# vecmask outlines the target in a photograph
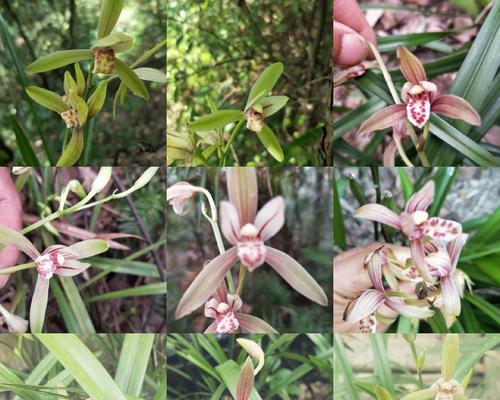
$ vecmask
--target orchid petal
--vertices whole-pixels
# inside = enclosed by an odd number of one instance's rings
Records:
[[[243,302],[239,295],[228,294],[227,297],[227,303],[232,311],[235,312],[239,311],[241,308],[243,304]]]
[[[91,264],[89,263],[83,263],[76,260],[66,260],[62,268],[57,269],[55,273],[60,276],[64,276],[66,277],[73,276],[77,275],[81,273],[91,266]]]
[[[433,282],[435,280],[430,276],[427,264],[425,258],[425,254],[423,245],[420,240],[410,240],[410,247],[411,255],[415,263],[416,268],[424,280],[429,282]]]
[[[222,302],[226,301],[228,292],[227,291],[227,287],[225,281],[226,280],[222,280],[217,289],[214,293],[214,297],[219,303]]]
[[[266,322],[261,319],[251,315],[242,313],[236,313],[236,317],[240,323],[241,333],[270,333],[277,334],[278,332],[270,325]]]
[[[42,277],[38,275],[36,284],[31,303],[29,316],[30,318],[30,327],[31,333],[41,333],[42,331],[45,317],[48,299],[49,284],[49,280]]]
[[[386,225],[390,226],[399,230],[401,229],[401,223],[400,216],[395,213],[391,210],[386,207],[379,204],[374,203],[372,204],[368,204],[361,207],[355,211],[354,216],[358,218],[368,219],[373,221],[380,222]]]
[[[467,101],[460,97],[452,95],[441,95],[435,99],[431,106],[431,112],[438,113],[454,119],[460,119],[472,125],[481,126],[481,117],[471,105]]]
[[[254,370],[253,363],[250,357],[247,357],[240,371],[236,389],[236,400],[249,400],[253,388],[254,382]]]
[[[381,291],[379,292],[384,292],[384,289],[382,279],[382,262],[380,252],[381,248],[372,253],[369,257],[370,257],[367,263],[367,271],[371,281],[376,290]]]
[[[400,61],[400,68],[403,75],[407,81],[413,83],[414,85],[418,84],[422,81],[426,81],[426,75],[425,70],[422,64],[418,58],[410,52],[407,48],[403,46],[399,46],[397,50],[397,56]]]
[[[216,310],[219,304],[218,300],[214,298],[213,298],[209,300],[209,301],[205,303],[204,314],[206,317],[211,318],[215,318],[217,314]]]
[[[436,217],[433,217],[428,220],[422,224],[422,227],[424,235],[443,242],[448,242],[454,239],[462,232],[462,228],[461,224],[457,222]]]
[[[461,309],[461,303],[459,293],[455,283],[452,276],[447,276],[440,279],[441,288],[442,294],[442,299],[443,304],[442,306],[444,316],[459,316]]]
[[[197,276],[185,292],[179,302],[175,315],[176,319],[180,318],[191,313],[205,302],[217,289],[217,287],[224,278],[224,276],[231,268],[237,260],[236,248],[233,247],[209,262]]]
[[[255,227],[259,230],[259,234],[262,241],[265,241],[272,237],[283,227],[285,220],[285,204],[282,196],[278,196],[267,202],[256,215],[255,223]]]
[[[383,155],[383,163],[384,167],[394,167],[395,165],[395,159],[397,148],[395,140],[391,140],[385,149]]]
[[[263,351],[260,345],[256,342],[252,340],[243,338],[239,338],[235,341],[246,351],[255,362],[259,362],[255,370],[254,375],[257,375],[259,371],[263,368],[265,361],[265,356]]]
[[[225,201],[221,201],[220,206],[220,212],[221,228],[222,232],[226,238],[232,245],[236,245],[240,231],[240,220],[237,209],[232,203]]]
[[[435,313],[427,307],[421,307],[413,306],[387,298],[385,305],[400,314],[409,318],[429,318]]]
[[[463,234],[461,233],[452,241],[448,244],[447,248],[448,252],[451,262],[452,268],[452,272],[456,268],[461,251],[466,242],[468,238],[468,234]]]
[[[216,333],[216,329],[218,324],[217,321],[214,321],[213,323],[208,326],[208,327],[204,332],[205,334],[212,333],[210,334],[214,334]]]
[[[0,243],[1,243],[7,246],[11,246],[21,251],[27,255],[34,260],[41,255],[31,242],[23,235],[17,231],[2,225],[0,225]]]
[[[107,251],[109,248],[109,244],[107,241],[98,239],[90,239],[92,240],[87,240],[79,242],[68,247],[69,249],[77,254],[77,259],[82,259],[89,258]]]
[[[405,104],[394,104],[386,107],[380,110],[365,120],[358,130],[357,135],[363,135],[374,131],[379,130],[385,129],[395,125],[399,122],[404,121],[407,117]]]
[[[406,107],[407,117],[411,124],[419,128],[421,128],[426,124],[430,117],[431,108],[431,104],[430,93],[424,92],[417,96],[413,96],[409,95]]]
[[[251,167],[231,167],[226,169],[227,186],[229,201],[236,207],[240,221],[240,226],[243,226],[248,223],[252,223],[253,224],[257,210],[258,195],[257,178],[255,168]]]
[[[421,189],[412,195],[406,205],[405,210],[406,212],[411,213],[418,211],[426,211],[429,206],[432,202],[434,198],[435,188],[435,183],[431,180],[424,185]]]
[[[328,299],[324,291],[309,273],[294,259],[285,253],[271,247],[266,246],[267,250],[265,260],[289,285],[304,296],[317,303],[324,306],[328,305]]]
[[[450,274],[452,270],[452,266],[449,254],[445,249],[440,249],[435,253],[433,253],[425,257],[425,260],[429,266],[433,274],[441,277]]]
[[[372,314],[368,316],[359,321],[359,331],[360,333],[371,334],[375,334],[377,329],[377,319],[375,315],[376,314]]]
[[[349,315],[347,320],[354,323],[360,321],[369,316],[373,314],[383,305],[387,298],[383,292],[373,289],[367,289],[358,297]]]

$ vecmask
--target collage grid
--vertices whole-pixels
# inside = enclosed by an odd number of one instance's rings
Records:
[[[500,2],[493,0],[65,0],[37,1],[7,0],[0,4],[0,281],[0,400],[92,399],[101,400],[493,400],[499,399],[500,341],[500,108]]]

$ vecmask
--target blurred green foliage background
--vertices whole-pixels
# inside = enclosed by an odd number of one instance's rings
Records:
[[[181,0],[169,0],[167,9],[167,127],[175,132],[187,133],[186,121],[211,112],[206,97],[210,97],[219,108],[243,109],[250,88],[264,68],[277,61],[284,62],[284,73],[272,93],[289,96],[290,100],[284,109],[267,120],[277,136],[285,152],[285,163],[300,165],[329,165],[329,139],[332,134],[328,114],[331,92],[330,79],[331,25],[331,2],[327,0],[308,1],[304,0]],[[255,135],[248,130],[236,137],[235,146],[241,165],[274,165],[274,161],[265,151]]]
[[[38,58],[55,51],[77,48],[89,48],[95,39],[101,0],[43,0],[39,1],[1,0],[0,5],[1,15],[5,21],[14,44],[17,57],[24,68]],[[146,82],[152,99],[147,103],[129,93],[123,108],[118,109],[116,119],[112,119],[112,102],[119,83],[115,79],[108,88],[108,97],[104,108],[95,122],[90,161],[91,165],[146,165],[163,164],[165,139],[164,131],[165,87],[155,83]],[[40,150],[39,132],[47,138],[53,154],[58,155],[62,146],[65,129],[63,122],[55,113],[36,105],[36,110],[41,120],[42,131],[38,132],[15,68],[13,59],[2,40],[0,47],[0,90],[2,94],[0,101],[0,165],[16,163],[16,146],[15,137],[9,117],[14,116],[23,129],[30,134],[30,138],[36,150]],[[115,30],[124,32],[134,37],[134,47],[120,57],[124,62],[131,63],[146,51],[162,41],[165,36],[165,2],[161,0],[125,1],[125,5]],[[69,66],[46,73],[28,77],[28,84],[40,86],[63,94],[63,75],[65,70],[73,71],[73,67]],[[165,51],[159,51],[141,67],[164,69]],[[88,63],[81,63],[85,73]]]

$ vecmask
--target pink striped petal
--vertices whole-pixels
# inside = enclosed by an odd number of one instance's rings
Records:
[[[394,140],[391,140],[385,149],[383,155],[383,163],[384,167],[394,167],[395,165],[395,158],[397,150],[397,148],[396,144]]]
[[[472,125],[481,126],[481,118],[474,108],[465,100],[460,97],[452,95],[443,95],[437,97],[431,105],[431,112],[438,113],[454,119],[460,119]]]
[[[447,275],[451,273],[452,267],[450,257],[446,249],[442,248],[436,252],[429,255],[425,257],[425,259],[429,267],[431,274],[437,276],[442,277]]]
[[[220,212],[221,228],[222,232],[228,241],[233,245],[237,244],[238,237],[240,233],[240,225],[238,213],[236,207],[232,203],[225,201],[221,201],[220,206]]]
[[[222,280],[214,294],[214,297],[219,303],[222,302],[226,301],[228,292],[227,291],[227,287],[225,281],[226,280]]]
[[[45,317],[48,299],[49,284],[49,280],[42,277],[38,275],[36,284],[31,303],[29,316],[30,320],[30,329],[31,333],[41,333],[42,331]]]
[[[422,231],[424,235],[443,242],[448,242],[454,239],[462,232],[462,228],[461,224],[457,222],[436,217],[433,217],[428,220],[422,224]]]
[[[219,304],[219,300],[218,302],[217,299],[213,298],[211,299],[205,303],[204,314],[206,317],[211,318],[216,318],[217,312],[217,308]]]
[[[459,293],[455,283],[451,275],[444,277],[440,280],[442,295],[442,304],[443,314],[446,316],[459,316],[461,309],[461,303]]]
[[[265,204],[256,215],[255,223],[255,227],[259,230],[259,234],[262,241],[265,241],[272,237],[283,227],[285,220],[285,203],[282,196],[277,196]]]
[[[213,323],[208,326],[208,327],[204,332],[205,334],[212,333],[210,334],[215,334],[216,332],[217,324],[218,324],[215,320]]]
[[[384,292],[384,289],[382,279],[382,261],[380,253],[381,249],[378,249],[368,256],[367,267],[367,271],[371,281],[375,289],[381,292]]]
[[[368,204],[361,207],[355,211],[354,216],[358,218],[362,218],[383,223],[399,230],[401,229],[401,217],[386,207],[379,204],[374,203],[372,204]]]
[[[416,211],[426,211],[429,206],[432,202],[434,198],[435,188],[435,183],[431,180],[425,184],[422,188],[411,196],[407,204],[406,203],[405,212],[412,213]]]
[[[227,296],[227,305],[228,303],[230,309],[234,312],[236,312],[240,310],[243,304],[243,302],[239,295],[235,295],[229,294]]]
[[[189,314],[199,307],[204,304],[207,299],[216,291],[218,286],[223,279],[225,275],[237,261],[236,247],[233,247],[209,262],[197,276],[185,292],[179,302],[175,315],[177,320]]]
[[[240,313],[236,313],[236,317],[240,323],[241,333],[270,333],[277,334],[278,332],[270,325],[266,322],[261,319],[251,315],[247,314]]]
[[[397,312],[401,315],[405,316],[409,318],[429,318],[435,313],[427,307],[419,307],[408,305],[402,302],[396,301],[392,299],[388,298],[385,304],[388,307]]]
[[[447,248],[451,262],[452,266],[452,271],[454,271],[457,265],[460,254],[468,238],[468,234],[463,234],[461,233],[452,241],[448,244]]]
[[[27,255],[34,261],[40,254],[31,242],[23,235],[17,231],[2,225],[0,225],[0,242],[6,246],[10,246],[18,249],[23,252]]]
[[[347,321],[354,323],[360,321],[369,316],[373,314],[383,305],[386,300],[386,296],[383,292],[373,289],[367,289],[361,294],[355,302],[353,307],[347,319]]]
[[[293,288],[304,296],[317,303],[324,306],[328,305],[328,298],[323,290],[310,274],[294,259],[285,253],[276,249],[266,246],[266,256],[265,261]]]
[[[405,104],[394,104],[386,107],[380,110],[365,120],[358,130],[357,135],[362,135],[378,130],[389,128],[406,119],[406,108]]]
[[[257,177],[255,168],[251,167],[228,167],[226,170],[227,186],[229,201],[236,207],[240,220],[240,226],[243,226],[248,223],[254,223],[257,210],[258,194]]]
[[[254,371],[253,362],[251,358],[248,356],[240,371],[239,377],[237,382],[236,391],[236,400],[249,400],[251,395],[254,383]]]
[[[425,254],[423,244],[420,240],[410,240],[410,251],[416,267],[423,279],[429,282],[433,282],[435,280],[430,276],[427,263],[425,259]]]
[[[81,273],[91,266],[91,264],[89,263],[83,263],[79,261],[75,260],[66,260],[63,266],[63,267],[58,268],[55,272],[57,275],[66,277],[73,276],[77,275]]]
[[[403,46],[399,46],[397,50],[397,56],[400,60],[400,68],[403,75],[407,81],[415,85],[420,83],[422,81],[426,81],[426,75],[425,70],[422,64],[418,58],[410,52],[407,48]]]

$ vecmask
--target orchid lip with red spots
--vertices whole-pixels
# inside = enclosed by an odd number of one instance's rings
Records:
[[[444,95],[436,96],[437,86],[428,80],[422,63],[404,47],[400,46],[397,53],[400,60],[401,72],[407,81],[402,88],[401,95],[404,104],[390,105],[375,113],[362,124],[357,133],[359,135],[388,128],[406,120],[416,127],[421,128],[428,122],[431,113],[438,113],[450,118],[463,120],[469,124],[479,126],[481,122],[481,117],[467,101],[460,97],[452,95]]]

